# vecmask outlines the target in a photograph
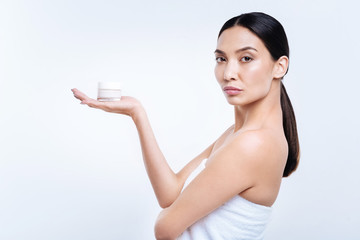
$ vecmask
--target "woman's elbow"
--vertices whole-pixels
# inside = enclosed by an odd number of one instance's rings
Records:
[[[163,201],[165,200],[160,201],[160,199],[158,202],[160,207],[163,209],[170,207],[173,202],[174,201],[167,200],[169,201]]]
[[[169,192],[165,193],[167,194],[156,195],[158,202],[161,208],[165,209],[166,208],[170,207],[177,198],[179,196],[179,192],[176,191],[171,193]]]
[[[158,240],[175,240],[177,236],[174,236],[174,235],[170,226],[168,226],[164,220],[158,219],[155,225],[155,238]]]

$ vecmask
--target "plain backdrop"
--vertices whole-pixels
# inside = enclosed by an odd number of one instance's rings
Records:
[[[313,0],[291,1],[150,1],[72,0],[53,1],[0,0],[0,240],[31,240],[154,239],[153,228],[156,217],[160,210],[143,166],[141,151],[136,130],[130,118],[89,108],[80,104],[73,96],[70,89],[75,87],[96,98],[97,81],[122,81],[123,93],[138,98],[145,106],[160,146],[173,169],[177,171],[210,144],[233,123],[233,109],[226,101],[215,79],[213,72],[217,34],[223,23],[230,18],[245,12],[262,11],[274,16],[283,24],[288,36],[290,47],[290,70],[284,81],[296,112],[301,149],[301,161],[297,172],[284,180],[273,211],[273,218],[267,230],[266,240],[343,239],[360,239],[359,153],[359,57],[360,53],[359,6],[356,1],[325,1]]]

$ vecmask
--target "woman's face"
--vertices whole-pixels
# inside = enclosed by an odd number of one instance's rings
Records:
[[[216,64],[215,71],[216,78],[225,95],[228,102],[232,105],[237,105],[244,106],[251,103],[266,97],[270,90],[274,77],[274,69],[275,63],[266,47],[260,39],[248,29],[240,26],[235,26],[224,31],[220,36],[217,43],[217,48],[215,51]]]

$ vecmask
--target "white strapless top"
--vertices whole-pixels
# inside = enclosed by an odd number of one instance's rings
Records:
[[[271,217],[272,208],[254,203],[247,200],[238,195],[237,195],[206,216],[196,222],[182,233],[178,238],[178,240],[258,240],[263,239],[265,230],[267,225],[270,221]],[[184,188],[205,168],[205,159],[190,176],[185,183]]]

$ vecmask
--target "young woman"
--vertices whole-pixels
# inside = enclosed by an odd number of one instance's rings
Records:
[[[299,146],[294,112],[284,87],[282,80],[288,69],[289,59],[289,49],[286,35],[282,26],[276,19],[263,13],[246,13],[228,20],[220,31],[215,52],[216,65],[215,75],[228,103],[234,106],[235,123],[211,145],[191,161],[178,174],[172,171],[159,148],[144,109],[139,101],[129,96],[123,96],[119,102],[100,102],[88,97],[77,89],[72,90],[74,94],[83,104],[110,112],[127,115],[132,118],[137,128],[141,144],[145,166],[160,206],[164,209],[159,215],[155,225],[155,235],[157,239],[194,239],[198,240],[209,239],[262,239],[271,214],[271,208],[277,197],[282,178],[288,176],[296,169],[299,159]],[[183,189],[185,182],[195,169],[201,169],[200,173]]]

